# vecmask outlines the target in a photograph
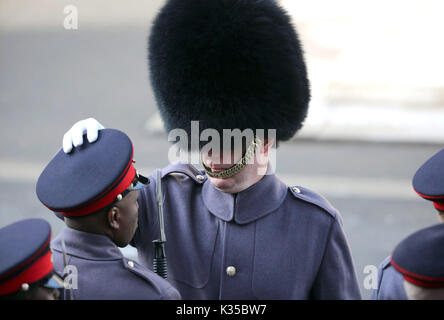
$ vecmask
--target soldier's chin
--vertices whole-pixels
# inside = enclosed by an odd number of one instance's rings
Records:
[[[227,178],[225,179],[213,177],[209,177],[210,182],[218,189],[222,191],[225,191],[231,189],[233,186],[233,178]]]

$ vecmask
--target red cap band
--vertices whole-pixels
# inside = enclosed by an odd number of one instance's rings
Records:
[[[435,208],[440,211],[444,211],[444,203],[442,202],[433,202]]]
[[[415,189],[413,190],[420,196],[428,200],[436,200],[440,199],[444,200],[444,196],[431,196],[425,195],[419,192]]]
[[[442,211],[444,211],[444,202],[440,202],[434,201],[432,200],[444,200],[444,197],[442,196],[429,196],[422,194],[415,189],[413,190],[420,196],[427,200],[433,201],[434,206],[437,210]]]
[[[394,268],[402,274],[405,280],[413,284],[421,287],[434,288],[440,288],[444,287],[444,278],[442,277],[433,277],[420,275],[406,270],[401,267],[395,263],[392,257],[390,262]]]
[[[40,280],[51,273],[53,269],[53,265],[51,259],[51,252],[49,249],[46,253],[23,271],[16,276],[0,284],[0,295],[4,295],[8,294],[13,293],[20,290],[23,283],[31,284]]]
[[[415,278],[410,277],[406,275],[403,275],[403,278],[410,283],[420,287],[431,288],[444,288],[444,282],[432,282],[422,281]]]

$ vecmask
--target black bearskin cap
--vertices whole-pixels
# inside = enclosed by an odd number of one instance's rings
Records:
[[[310,96],[309,84],[301,45],[296,32],[287,13],[274,0],[168,0],[154,21],[149,39],[149,63],[151,80],[158,106],[167,131],[177,128],[185,129],[190,134],[191,120],[199,120],[199,129],[213,128],[222,133],[222,129],[272,129],[276,129],[277,142],[290,139],[301,127],[307,113]]]

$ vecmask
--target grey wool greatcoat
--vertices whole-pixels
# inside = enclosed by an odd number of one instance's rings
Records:
[[[84,232],[65,227],[51,243],[53,257],[54,271],[62,277],[64,273],[64,265],[62,239],[64,239],[67,256],[67,263],[77,269],[77,289],[71,290],[75,300],[112,300],[116,299],[123,300],[129,299],[138,300],[149,300],[180,299],[180,294],[168,282],[141,265],[124,257],[116,245],[106,236]],[[61,298],[68,299],[65,289]],[[67,283],[74,284],[74,280]]]
[[[343,231],[341,217],[328,201],[321,196],[303,187],[288,187],[273,174],[265,175],[259,182],[236,194],[223,193],[214,187],[203,173],[191,165],[176,163],[161,170],[165,229],[167,238],[166,251],[168,262],[168,279],[179,291],[183,299],[361,299],[349,247]],[[153,240],[159,238],[158,213],[156,203],[156,171],[150,177],[151,183],[144,189],[140,190],[139,203],[139,225],[131,244],[138,249],[140,261],[148,267],[152,266]]]
[[[390,263],[390,255],[382,262],[378,268],[378,284],[377,288],[372,291],[372,300],[408,300],[408,298],[404,286],[404,282],[403,275],[396,270]]]

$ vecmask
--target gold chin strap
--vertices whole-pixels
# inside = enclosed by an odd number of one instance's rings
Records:
[[[208,168],[203,162],[201,157],[202,164],[205,171],[207,175],[214,178],[218,178],[225,179],[230,178],[234,176],[246,167],[246,166],[254,156],[256,151],[259,146],[261,141],[258,137],[254,137],[253,141],[249,146],[245,154],[237,163],[230,167],[226,169],[219,172],[212,172],[210,168]]]

